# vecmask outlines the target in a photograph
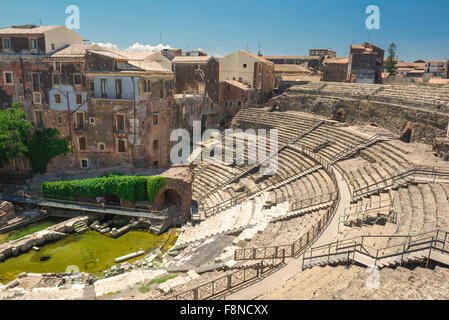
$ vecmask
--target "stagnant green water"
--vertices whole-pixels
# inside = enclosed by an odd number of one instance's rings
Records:
[[[23,227],[0,235],[0,244],[1,244],[8,240],[16,240],[24,237],[25,236],[33,233],[47,228],[61,222],[65,219],[51,217],[44,220],[34,223],[27,225]]]
[[[94,231],[89,230],[81,234],[77,234],[69,235],[58,241],[46,245],[37,252],[32,250],[17,257],[11,258],[0,264],[0,283],[6,283],[16,278],[17,274],[24,272],[39,273],[66,272],[68,266],[77,266],[80,271],[94,274],[98,274],[115,264],[115,258],[138,251],[141,249],[145,251],[158,247],[174,240],[173,233],[165,233],[161,235],[156,235],[144,230],[137,230],[131,231],[117,239],[106,236]],[[140,258],[135,258],[127,262],[132,262]]]

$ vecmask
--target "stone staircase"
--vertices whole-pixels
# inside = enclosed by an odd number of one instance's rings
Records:
[[[84,232],[88,230],[89,230],[88,225],[87,227],[86,221],[78,221],[73,224],[73,229],[74,227],[75,232],[79,234]]]

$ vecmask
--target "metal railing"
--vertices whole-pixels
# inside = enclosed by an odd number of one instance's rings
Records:
[[[325,228],[333,217],[340,202],[340,194],[337,186],[335,194],[333,193],[327,195],[335,195],[333,202],[326,211],[326,214],[309,230],[297,240],[290,244],[264,247],[260,247],[237,249],[234,253],[234,260],[238,261],[245,260],[254,260],[263,259],[278,258],[281,251],[284,257],[293,257],[297,256],[316,239],[317,236],[322,233]],[[336,177],[330,165],[326,161],[315,154],[311,153],[311,156],[318,162],[322,161],[321,163],[330,177],[334,185],[338,186]],[[307,203],[307,200],[304,200],[303,204]]]
[[[320,167],[316,166],[317,167],[312,167],[305,170],[288,178],[284,179],[280,182],[273,180],[268,180],[263,188],[257,187],[245,191],[233,197],[223,201],[216,205],[211,207],[205,208],[203,207],[199,210],[204,212],[205,216],[210,216],[220,212],[225,209],[240,203],[253,197],[263,192],[267,192],[272,190],[272,189],[281,187],[312,172],[316,171]],[[276,199],[276,203],[287,201],[287,198],[284,199],[284,195],[281,200]]]
[[[424,182],[428,183],[445,182],[449,182],[449,170],[445,168],[417,166],[414,167],[400,171],[399,171],[391,176],[384,179],[358,189],[354,189],[353,193],[353,197],[359,197],[373,193],[378,191],[387,189],[399,184],[404,184],[410,182]]]
[[[345,208],[344,212],[339,218],[339,223],[338,228],[340,228],[340,224],[349,225],[353,224],[362,225],[369,221],[374,220],[374,224],[379,220],[386,220],[390,222],[395,223],[397,219],[397,214],[394,210],[394,201],[388,200],[380,200],[382,201],[368,202],[370,203],[352,205],[352,206]]]
[[[184,292],[167,297],[165,296],[160,297],[157,299],[174,300],[207,300],[229,292],[234,289],[250,282],[257,281],[266,273],[284,264],[286,259],[282,258],[262,261],[258,264],[253,266],[243,268],[227,275],[208,282],[191,289]]]
[[[219,190],[224,186],[232,183],[244,176],[248,174],[252,171],[269,161],[276,156],[281,152],[287,147],[295,143],[302,138],[316,129],[326,121],[320,119],[308,130],[300,134],[285,144],[281,144],[277,151],[271,154],[264,159],[255,164],[249,164],[248,168],[227,180],[220,181],[213,189],[209,190],[206,194],[201,197],[205,198],[209,195]]]
[[[60,198],[40,197],[29,197],[25,198],[0,195],[0,199],[12,202],[30,204],[49,207],[55,207],[73,210],[101,212],[105,213],[116,214],[130,215],[138,217],[145,217],[164,216],[168,214],[168,209],[160,210],[148,210],[133,208],[128,208],[117,206],[107,205],[103,206],[91,203],[69,200],[64,200]]]
[[[364,140],[359,141],[352,145],[342,150],[334,156],[332,161],[331,162],[332,164],[342,159],[348,155],[354,152],[367,147],[375,143],[387,140],[392,138],[392,136],[387,134],[378,133]]]
[[[379,236],[373,235],[361,236],[331,243],[325,245],[312,248],[304,254],[303,264],[302,268],[305,269],[305,265],[315,261],[326,264],[332,262],[332,258],[337,256],[342,257],[347,261],[355,261],[355,253],[364,257],[366,262],[373,266],[382,266],[383,262],[388,263],[393,257],[395,262],[402,265],[411,255],[428,250],[427,255],[427,264],[431,256],[432,250],[449,255],[449,232],[441,230],[435,230],[414,235],[385,235]],[[390,240],[397,239],[400,243],[380,248],[374,248],[366,243],[367,239],[381,239],[386,237]]]

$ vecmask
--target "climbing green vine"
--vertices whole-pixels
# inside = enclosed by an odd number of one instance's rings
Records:
[[[66,199],[80,197],[86,197],[95,198],[98,196],[113,195],[121,199],[127,200],[133,203],[146,200],[153,201],[155,196],[165,183],[165,178],[156,176],[149,177],[137,176],[128,176],[117,174],[111,174],[101,177],[88,179],[67,181],[49,182],[43,183],[41,187],[42,195],[53,198]]]

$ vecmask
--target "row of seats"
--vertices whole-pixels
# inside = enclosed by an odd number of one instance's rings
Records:
[[[338,240],[350,239],[354,237],[372,235],[414,235],[436,230],[436,229],[449,230],[449,184],[410,184],[409,186],[372,196],[359,201],[366,203],[375,203],[379,201],[387,202],[390,199],[398,220],[394,222],[387,222],[385,225],[381,224],[374,224],[373,226],[366,224],[360,227],[342,227]],[[403,243],[405,239],[394,237],[377,238],[365,238],[364,243],[369,246],[380,249],[397,245]],[[396,249],[401,251],[401,246]]]
[[[383,85],[373,84],[355,84],[324,82],[311,83],[301,86],[295,86],[290,89],[290,94],[308,94],[346,98],[365,99],[375,101],[391,103],[415,107],[423,107],[443,111],[449,111],[449,91],[447,87],[434,87],[428,86],[387,84]]]

